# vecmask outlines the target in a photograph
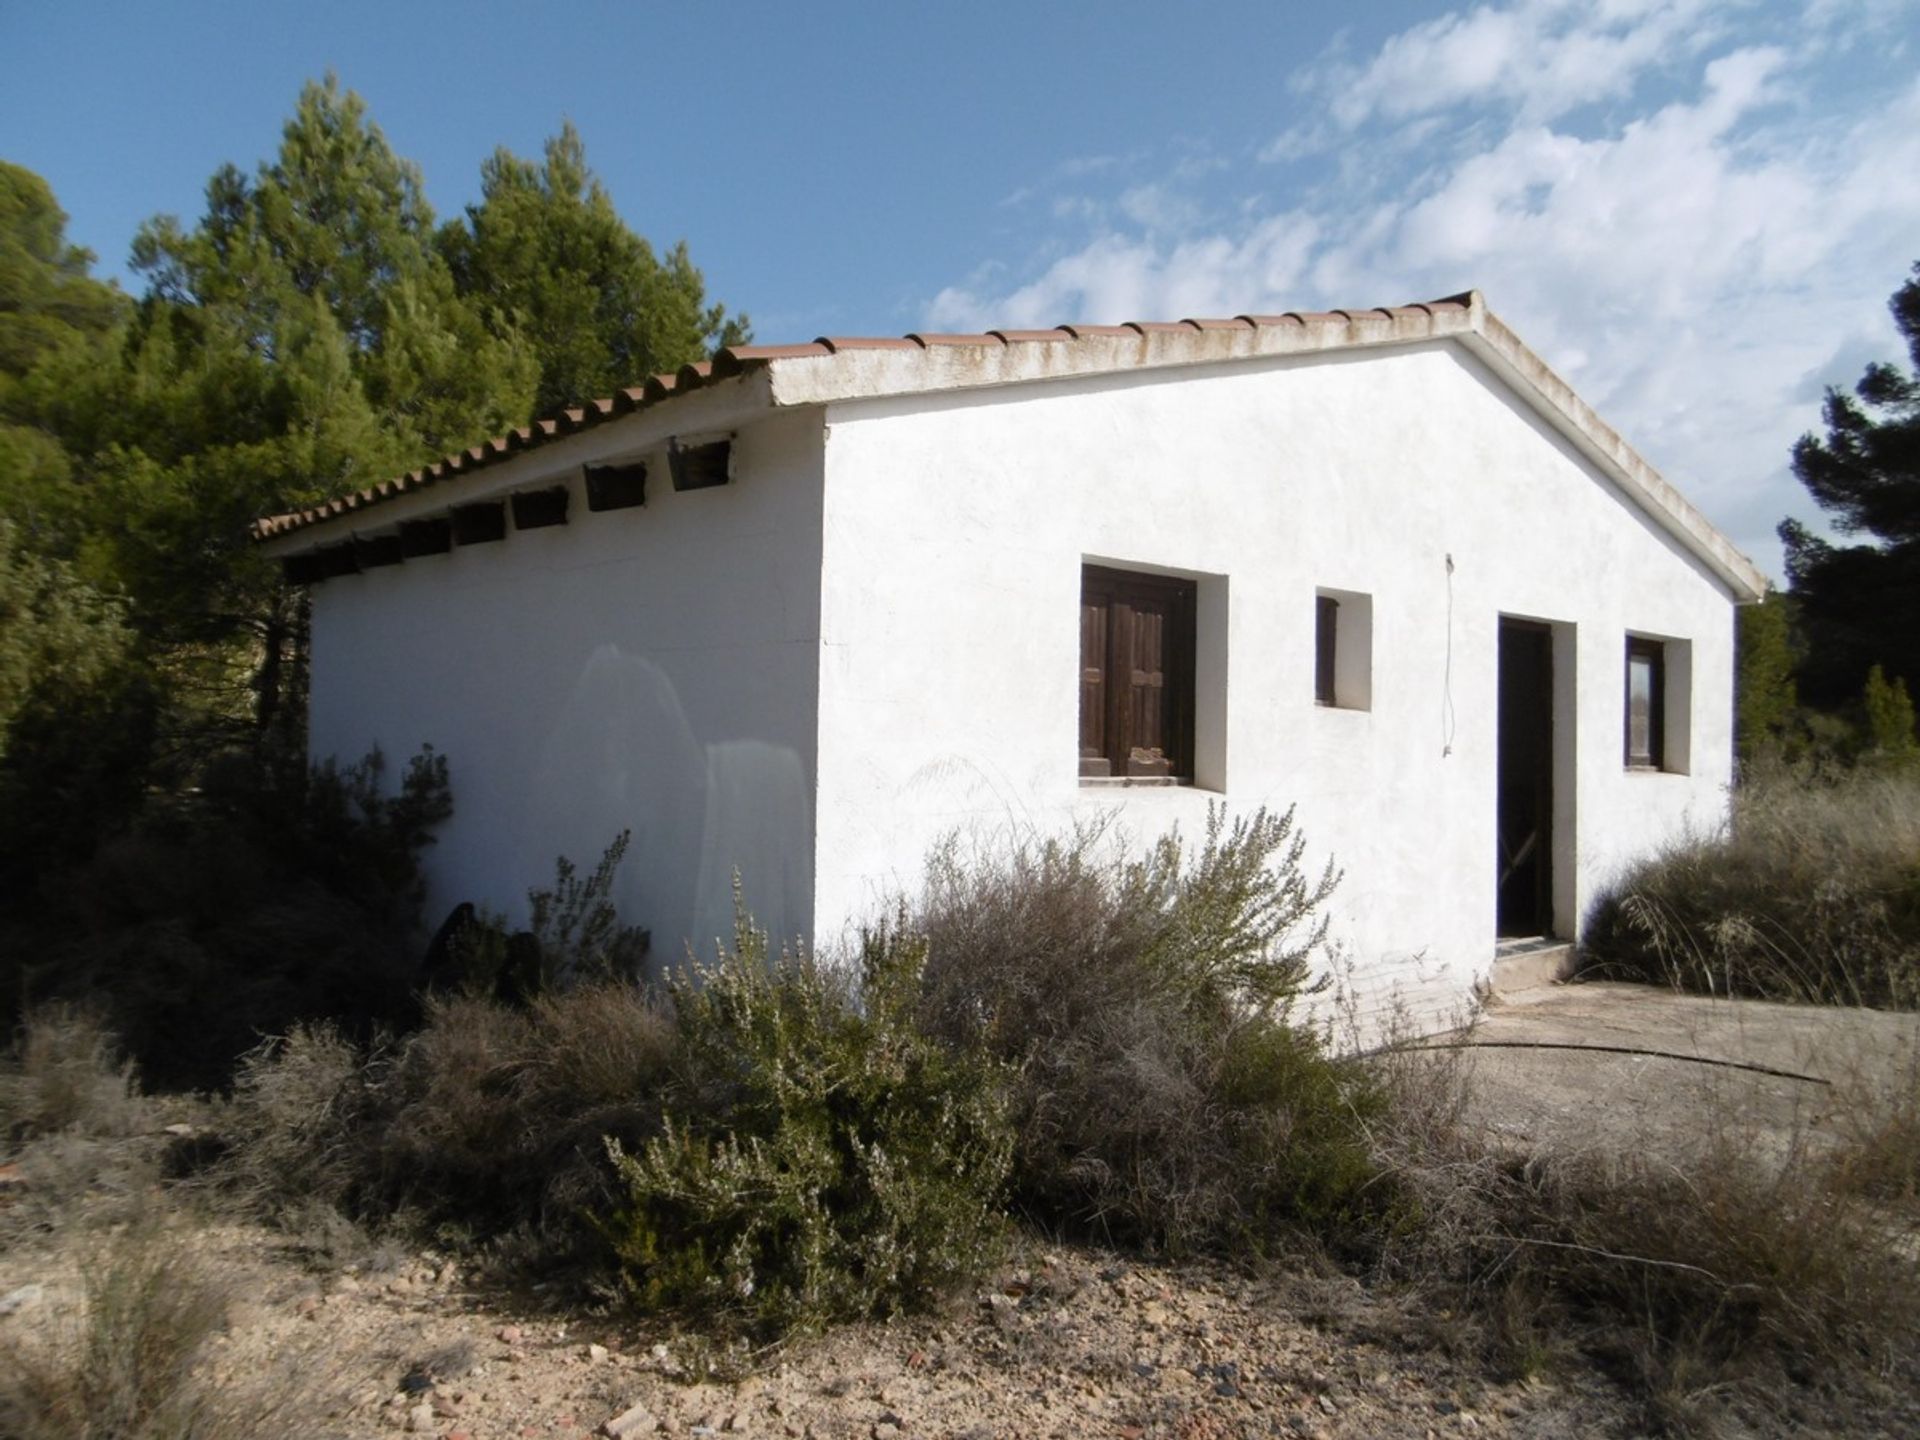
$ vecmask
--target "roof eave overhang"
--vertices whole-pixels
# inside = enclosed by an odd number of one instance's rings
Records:
[[[262,554],[276,559],[353,536],[385,531],[405,521],[444,513],[449,506],[486,500],[556,480],[586,465],[621,463],[658,454],[673,437],[736,429],[771,409],[769,377],[763,365],[704,383],[658,409],[645,401],[595,423],[576,424],[573,429],[509,443],[490,442],[396,480],[301,511],[256,522],[253,537]],[[664,400],[672,392],[664,390],[653,399]]]

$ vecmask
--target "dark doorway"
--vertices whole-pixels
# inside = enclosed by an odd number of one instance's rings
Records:
[[[1553,756],[1553,683],[1551,630],[1546,624],[1502,618],[1499,627],[1497,749],[1497,935],[1502,936],[1544,936],[1552,934]]]

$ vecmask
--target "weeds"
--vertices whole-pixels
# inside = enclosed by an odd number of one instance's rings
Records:
[[[130,1135],[144,1123],[147,1107],[135,1082],[133,1066],[120,1056],[118,1043],[95,1016],[72,1007],[57,1004],[29,1017],[20,1027],[10,1055],[0,1059],[0,1140],[16,1142],[69,1131],[99,1138]]]
[[[149,1224],[118,1238],[84,1267],[77,1315],[64,1324],[44,1327],[40,1337],[0,1339],[0,1434],[27,1440],[218,1440],[256,1434],[261,1413],[243,1409],[202,1381],[195,1371],[211,1339],[225,1325],[226,1291],[184,1253],[174,1236]]]
[[[1449,1343],[1468,1341],[1503,1370],[1528,1374],[1580,1353],[1596,1360],[1644,1405],[1652,1427],[1691,1434],[1736,1405],[1762,1412],[1806,1395],[1835,1420],[1888,1378],[1910,1386],[1920,1310],[1912,1291],[1913,1262],[1894,1227],[1851,1197],[1878,1175],[1855,1160],[1835,1168],[1850,1146],[1828,1150],[1805,1130],[1791,1137],[1784,1156],[1756,1145],[1730,1114],[1701,1112],[1697,1146],[1668,1156],[1600,1147],[1565,1153],[1500,1142],[1470,1120],[1471,1076],[1460,1054],[1388,1053],[1380,1058],[1391,1100],[1375,1132],[1378,1158],[1394,1172],[1403,1201],[1401,1221],[1374,1257],[1374,1273],[1455,1320]]]
[[[407,1022],[416,956],[412,933],[423,880],[417,857],[451,806],[445,760],[426,750],[409,763],[390,794],[378,751],[354,766],[272,771],[233,756],[210,765],[193,795],[150,812],[61,878],[33,926],[0,927],[0,979],[7,997],[41,1005],[61,1000],[89,1005],[108,1021],[149,1085],[164,1089],[217,1089],[229,1082],[236,1059],[266,1034],[282,1033],[296,1023],[330,1017],[363,1037],[381,1023]]]
[[[1683,841],[1630,870],[1596,903],[1582,946],[1582,972],[1590,977],[1647,980],[1712,994],[1909,1009],[1920,1007],[1920,774],[1882,766],[1827,776],[1785,768],[1759,772],[1737,792],[1731,834]]]
[[[408,1036],[356,1047],[331,1026],[306,1027],[258,1049],[243,1061],[228,1126],[231,1147],[220,1173],[257,1210],[305,1223],[315,1201],[375,1223],[410,1213],[427,1224],[488,1238],[537,1235],[528,1253],[548,1261],[571,1251],[582,1240],[581,1215],[611,1199],[605,1136],[637,1144],[660,1129],[659,1090],[676,1051],[669,1018],[655,994],[615,981],[541,997],[525,1008],[470,995],[429,1000],[422,1028]]]
[[[1856,1085],[1849,1088],[1837,1110],[1839,1137],[1824,1161],[1830,1188],[1836,1193],[1903,1208],[1909,1222],[1920,1221],[1920,1056],[1912,1056],[1890,1086],[1880,1089]]]

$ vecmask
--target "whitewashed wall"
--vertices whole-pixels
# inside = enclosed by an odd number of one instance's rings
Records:
[[[1556,845],[1559,922],[1571,924],[1618,865],[1673,834],[1722,822],[1730,770],[1732,608],[1725,588],[1614,490],[1554,431],[1459,347],[1440,343],[1411,349],[1057,382],[990,392],[836,405],[827,410],[815,910],[824,941],[916,884],[927,847],[952,830],[990,842],[1013,826],[1052,831],[1106,808],[1139,835],[1176,822],[1197,833],[1211,799],[1243,809],[1296,804],[1314,856],[1342,866],[1334,929],[1375,1006],[1396,990],[1423,1014],[1464,999],[1491,962],[1494,938],[1496,636],[1501,613],[1558,622],[1557,672],[1574,729],[1555,800],[1566,823]],[[1199,780],[1195,789],[1086,790],[1077,783],[1078,594],[1083,560],[1200,576]],[[1623,647],[1628,630],[1690,642],[1689,774],[1629,774],[1622,765]],[[1371,710],[1319,708],[1312,698],[1315,588],[1361,592],[1372,598]]]
[[[587,513],[577,463],[661,444],[638,419],[594,430],[578,444],[553,445],[490,473],[486,489],[533,488],[563,474],[572,486],[571,523],[325,583],[314,589],[311,750],[352,760],[377,743],[396,767],[427,742],[449,758],[456,811],[428,856],[430,924],[463,899],[522,913],[529,886],[550,884],[558,854],[589,868],[623,827],[634,833],[616,893],[625,919],[653,929],[656,955],[675,960],[688,939],[710,955],[714,937],[732,934],[732,871],[743,871],[750,907],[778,935],[807,933],[812,923],[814,744],[818,641],[821,433],[817,414],[764,417],[739,435],[735,484],[677,495],[656,463],[644,508]],[[666,408],[674,425],[715,426],[729,418],[699,396]],[[427,491],[416,507],[443,508],[447,498]]]

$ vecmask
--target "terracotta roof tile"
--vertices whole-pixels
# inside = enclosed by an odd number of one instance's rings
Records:
[[[1121,325],[1094,325],[1074,324],[1057,327],[1063,332],[1077,339],[1100,337],[1125,338],[1130,339],[1137,338],[1138,332],[1129,326]]]
[[[719,359],[730,358],[737,362],[764,361],[822,356],[833,353],[825,340],[806,344],[731,347],[721,352]]]
[[[1065,342],[1074,338],[1071,333],[1060,329],[1047,329],[1045,330],[996,330],[988,333],[1008,344],[1023,343]]]
[[[923,348],[912,337],[818,337],[814,343],[832,353],[855,350],[908,350]]]
[[[947,333],[915,332],[906,337],[924,348],[967,346],[1003,346],[1007,343],[1001,333]]]
[[[1142,335],[1155,334],[1191,333],[1197,328],[1183,321],[1175,322],[1146,322],[1128,321],[1125,327]]]
[[[1238,317],[1233,318],[1192,318],[1184,320],[1180,323],[1202,331],[1248,329],[1252,324]]]

